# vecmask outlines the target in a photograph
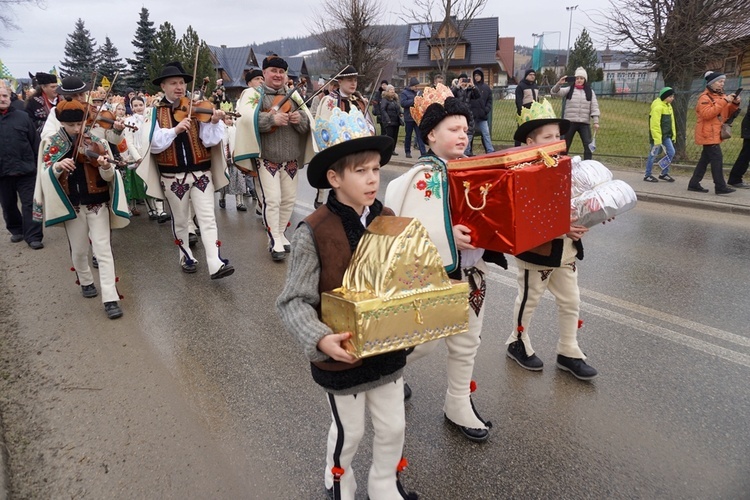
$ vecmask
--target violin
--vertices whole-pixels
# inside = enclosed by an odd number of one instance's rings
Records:
[[[86,124],[87,126],[91,126],[94,121],[100,126],[105,129],[111,129],[114,125],[117,120],[114,114],[107,110],[103,110],[98,112],[98,114],[94,116],[90,116]],[[137,126],[125,123],[121,123],[126,127],[134,132],[139,131]]]
[[[188,117],[188,113],[190,113],[189,117],[205,123],[210,121],[216,108],[213,103],[207,100],[203,100],[192,102],[192,110],[191,107],[191,100],[187,97],[182,97],[175,102],[172,110],[175,119],[179,122]],[[242,117],[240,113],[232,112],[225,112],[226,115],[236,118]]]
[[[289,113],[293,111],[292,108],[293,101],[291,101],[292,95],[301,88],[307,85],[307,81],[306,78],[301,78],[299,83],[293,87],[284,95],[276,95],[273,100],[273,103],[270,109],[271,113],[281,112],[285,113]]]
[[[126,165],[125,162],[115,160],[109,157],[107,153],[107,148],[102,144],[93,140],[89,134],[83,134],[80,141],[75,161],[87,165],[97,168],[99,168],[98,158],[102,156],[106,157],[108,162],[113,165],[122,167]]]

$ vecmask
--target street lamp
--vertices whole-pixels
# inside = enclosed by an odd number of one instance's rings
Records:
[[[572,25],[572,19],[573,11],[577,9],[579,5],[574,5],[576,6],[569,6],[565,7],[568,12],[569,10],[570,14],[569,29],[566,60],[566,65],[570,64],[569,63],[570,45],[570,41]]]

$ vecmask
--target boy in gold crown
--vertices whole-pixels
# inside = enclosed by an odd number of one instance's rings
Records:
[[[452,96],[451,91],[440,83],[436,89],[426,89],[424,95],[415,99],[412,115],[418,123],[422,138],[430,149],[407,173],[390,182],[386,194],[386,204],[401,216],[418,218],[426,228],[442,259],[449,277],[469,281],[470,293],[468,299],[470,307],[468,332],[444,338],[448,353],[447,371],[448,383],[444,406],[444,415],[467,439],[477,442],[487,441],[492,424],[481,418],[474,406],[471,395],[475,388],[472,378],[475,357],[479,348],[484,310],[486,260],[507,267],[503,254],[473,247],[470,231],[465,225],[451,223],[448,201],[447,164],[449,160],[461,158],[468,143],[468,125],[471,119],[471,112],[467,106]],[[416,347],[409,358],[410,362],[433,351],[439,342],[429,342]]]
[[[324,149],[310,160],[308,178],[311,187],[331,190],[326,203],[301,222],[293,236],[291,258],[285,285],[277,301],[277,309],[287,329],[300,343],[311,365],[313,379],[326,390],[333,421],[329,429],[324,480],[328,498],[354,500],[357,486],[351,464],[364,431],[365,409],[369,410],[374,428],[373,459],[369,474],[367,493],[371,500],[416,499],[417,495],[405,492],[396,474],[406,465],[402,457],[405,429],[402,370],[406,362],[405,351],[397,351],[360,359],[354,357],[344,348],[352,332],[333,332],[320,318],[321,293],[340,287],[354,251],[366,228],[378,215],[394,215],[376,199],[380,181],[380,167],[389,161],[393,148],[393,140],[386,136],[371,136],[361,112],[353,109],[348,115],[335,108],[328,121],[318,118],[315,129],[316,139]],[[345,136],[355,137],[346,141]]]
[[[516,256],[518,292],[514,308],[515,330],[507,340],[507,356],[527,370],[538,371],[543,370],[543,361],[535,354],[531,345],[528,329],[532,316],[545,290],[549,290],[554,296],[558,310],[560,333],[557,349],[557,367],[571,373],[580,380],[592,380],[599,372],[585,362],[586,357],[578,345],[577,332],[579,325],[580,297],[576,259],[583,259],[582,237],[589,229],[575,224],[573,219],[568,234]],[[568,120],[556,118],[550,103],[545,99],[542,103],[534,102],[529,109],[524,108],[518,118],[519,126],[513,139],[524,145],[539,145],[559,141],[571,125]]]

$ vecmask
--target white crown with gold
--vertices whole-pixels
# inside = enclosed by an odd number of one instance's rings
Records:
[[[368,125],[362,112],[354,106],[349,113],[345,113],[339,108],[335,108],[328,119],[318,117],[315,123],[314,134],[317,143],[321,150],[349,140],[371,136],[373,135]]]
[[[540,103],[535,101],[531,104],[530,108],[522,107],[520,115],[516,118],[519,125],[529,121],[541,119],[556,119],[555,110],[546,98]]]
[[[448,97],[455,97],[449,88],[442,84],[437,84],[436,88],[429,87],[425,88],[421,95],[415,97],[414,104],[411,109],[411,115],[417,124],[419,124],[427,108],[434,103],[438,103],[442,105]]]

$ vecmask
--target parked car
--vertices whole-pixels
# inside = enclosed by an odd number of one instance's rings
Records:
[[[518,85],[508,85],[504,91],[504,95],[503,99],[508,100],[514,100],[515,98],[515,94],[517,86]]]

